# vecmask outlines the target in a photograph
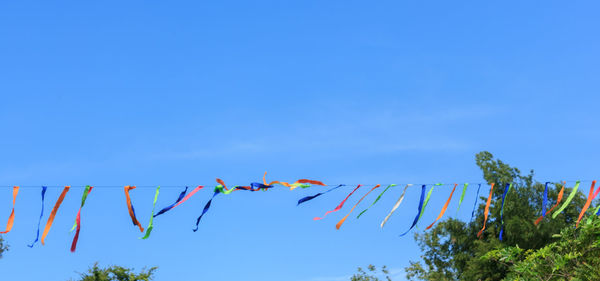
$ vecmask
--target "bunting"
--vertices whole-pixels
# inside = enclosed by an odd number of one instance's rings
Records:
[[[361,212],[357,217],[357,220],[363,214],[371,207],[380,200],[380,199],[387,190],[391,187],[396,186],[396,184],[390,184],[392,185],[388,185],[378,196],[371,205]]]
[[[583,216],[589,207],[592,201],[598,193],[594,193],[594,187],[596,183],[596,181],[594,180],[591,185],[587,200],[579,215],[578,219],[576,223],[576,228],[578,228],[580,222],[583,217]],[[600,187],[598,190],[600,191]]]
[[[572,200],[575,196],[577,192],[578,188],[580,184],[580,181],[576,181],[576,183],[571,192],[564,203],[561,206],[558,210],[553,213],[552,218],[555,219],[558,215],[564,211],[564,210]]]
[[[486,226],[486,224],[489,212],[489,208],[490,206],[493,193],[494,183],[492,183],[491,186],[489,195],[485,206],[484,213],[484,218],[483,225],[482,229],[478,232],[477,237],[481,239],[482,237],[483,231],[485,230]]]
[[[383,228],[386,223],[391,216],[399,206],[402,202],[404,198],[405,193],[408,187],[412,186],[412,184],[407,184],[404,188],[402,193],[398,200],[397,200],[395,204],[391,210],[381,223],[381,228]]]
[[[70,188],[70,186],[65,186],[53,208],[45,226],[41,239],[42,246],[43,245],[45,245],[45,239],[52,225],[57,212],[65,197]]]
[[[153,229],[153,225],[154,213],[155,208],[158,197],[159,196],[160,186],[158,186],[155,192],[155,196],[154,197],[152,210],[148,227],[146,228],[146,232],[144,236],[139,239],[148,239]]]
[[[465,183],[463,187],[461,195],[459,200],[459,204],[457,210],[457,215],[459,211],[465,195],[467,190],[468,183]]]
[[[298,200],[297,205],[299,205],[306,202],[316,198],[322,195],[338,188],[346,185],[341,184],[328,190],[324,192],[318,193],[314,195],[304,197]]]
[[[417,223],[419,219],[421,214],[424,201],[424,197],[425,193],[426,185],[422,185],[421,189],[421,193],[419,203],[417,208],[418,212],[411,226],[406,232],[399,235],[399,236],[403,236],[407,234]]]
[[[329,214],[335,212],[339,211],[343,206],[347,199],[357,190],[361,187],[360,183],[352,192],[347,195],[345,199],[340,202],[340,203],[334,210],[328,211],[322,216],[324,217],[314,217],[313,220],[320,220],[322,219]]]
[[[557,201],[553,207],[552,207],[536,220],[534,223],[537,226],[542,220],[545,216],[551,213],[553,209],[557,207],[560,203],[563,197],[564,192],[566,183],[564,181],[561,189],[557,197]]]
[[[454,192],[457,186],[457,184],[454,184],[454,186],[452,190],[450,195],[445,204],[440,212],[440,213],[433,223],[429,225],[426,229],[427,230],[431,228],[444,214],[450,202]],[[465,186],[466,188],[466,185]]]
[[[75,252],[77,244],[79,237],[81,226],[81,209],[82,209],[84,205],[88,195],[94,187],[87,185],[83,193],[81,205],[77,214],[74,226],[71,230],[72,232],[76,227],[76,232],[72,242],[71,248],[71,252]]]
[[[474,216],[474,214],[476,210],[477,204],[479,197],[480,190],[481,186],[481,184],[478,184],[477,195],[476,193],[475,200],[472,212],[470,221],[472,221]]]
[[[143,234],[144,229],[141,225],[137,219],[135,214],[135,210],[132,204],[129,192],[131,190],[136,188],[136,186],[126,186],[124,187],[124,191],[126,198],[126,202],[128,209],[129,214],[131,218],[133,225],[138,227]]]
[[[40,229],[41,221],[43,217],[44,205],[44,201],[45,195],[47,188],[46,186],[42,186],[41,196],[42,202],[41,208],[41,212],[38,223],[37,232],[35,240],[32,244],[28,245],[28,247],[33,248],[33,247],[38,240],[39,238]]]
[[[18,194],[19,190],[19,186],[15,186],[14,185],[12,194],[13,196],[13,201],[12,206],[13,204],[12,210],[7,222],[6,230],[1,232],[0,233],[1,234],[5,234],[11,231],[12,228],[14,223],[15,213],[15,208],[16,198]]]
[[[500,213],[501,217],[500,219],[501,223],[501,227],[499,235],[499,240],[502,241],[503,241],[503,235],[504,227],[503,214],[505,199],[507,194],[510,190],[512,186],[512,184],[507,183],[504,190],[502,198],[501,209]]]
[[[364,195],[351,209],[349,213],[339,221],[336,225],[336,229],[338,229],[339,230],[342,225],[358,204],[370,193],[374,190],[380,187],[380,185],[378,184],[375,186]]]

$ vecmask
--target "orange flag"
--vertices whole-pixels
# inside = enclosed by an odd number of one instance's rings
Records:
[[[52,211],[45,226],[41,240],[42,245],[46,244],[45,243],[45,239],[52,225],[57,212],[66,195],[70,188],[70,186],[65,186],[62,192],[54,206]]]
[[[442,209],[440,213],[434,222],[426,228],[426,230],[430,229],[444,214],[450,202],[454,192],[457,186],[457,184],[454,184],[454,186],[453,190],[452,190],[450,195]]]
[[[0,232],[0,234],[5,234],[11,231],[14,221],[14,213],[16,198],[18,194],[19,190],[19,186],[14,186],[13,189],[13,206],[12,211],[9,217],[7,224],[6,230],[2,232]]]
[[[481,239],[484,230],[485,230],[487,218],[488,218],[490,204],[491,204],[492,195],[493,193],[494,183],[491,183],[491,187],[490,191],[486,204],[484,212],[484,221],[483,228],[478,232],[477,237]]]
[[[578,219],[576,223],[576,228],[578,228],[578,226],[585,213],[586,212],[595,196],[594,192],[594,188],[596,183],[595,179],[592,183],[587,200],[584,206],[579,215]],[[600,186],[599,189],[600,191]]]

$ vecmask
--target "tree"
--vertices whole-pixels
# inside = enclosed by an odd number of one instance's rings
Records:
[[[0,237],[0,258],[2,258],[4,252],[8,250],[8,246],[5,242],[1,236]]]
[[[494,159],[492,154],[484,151],[476,154],[476,163],[482,171],[486,182],[495,184],[486,229],[481,239],[477,239],[477,234],[484,224],[484,204],[488,197],[481,197],[476,217],[472,222],[464,222],[451,218],[439,223],[432,229],[423,233],[416,233],[415,238],[423,253],[419,262],[412,262],[406,269],[408,280],[482,280],[489,281],[502,280],[509,272],[509,266],[490,259],[482,259],[488,252],[510,246],[518,246],[525,251],[539,249],[558,239],[552,236],[561,229],[574,224],[585,201],[581,193],[577,194],[569,206],[555,219],[545,218],[538,226],[534,225],[535,219],[540,215],[544,185],[533,180],[533,170],[524,176],[519,169],[512,167],[498,159]],[[501,223],[500,216],[501,202],[506,183],[513,183],[512,188],[506,197],[504,209],[504,238],[501,242],[498,237]],[[548,197],[551,202],[557,198],[561,185],[557,183],[550,186]],[[564,194],[568,195],[571,189],[566,187]]]
[[[139,274],[135,274],[132,269],[126,268],[119,266],[113,266],[103,269],[99,268],[96,262],[92,267],[88,269],[88,272],[80,274],[80,279],[76,279],[79,281],[148,281],[153,280],[154,274],[157,268],[158,267],[153,267],[148,270],[143,269]]]
[[[361,267],[358,267],[358,273],[354,274],[351,278],[350,280],[353,281],[378,281],[383,280],[376,276],[377,272],[376,267],[373,265],[369,265],[367,268],[369,272],[364,271]],[[385,276],[385,280],[387,281],[391,281],[391,278],[389,276],[389,272],[386,267],[387,266],[383,266],[381,269],[381,274]]]
[[[593,214],[587,222],[583,224],[577,229],[572,226],[564,228],[558,236],[559,240],[537,250],[524,250],[517,246],[490,251],[483,258],[494,262],[501,263],[509,267],[509,271],[505,280],[540,280],[544,281],[573,280],[600,280],[600,235],[600,219]]]

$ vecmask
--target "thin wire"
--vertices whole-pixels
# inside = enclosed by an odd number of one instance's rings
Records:
[[[41,186],[45,186],[49,188],[64,188],[64,185],[45,185],[32,185],[18,186],[21,188],[40,188]],[[122,188],[126,185],[90,185],[96,188],[108,189],[115,188]],[[591,182],[594,180],[557,180],[555,181],[547,181],[553,183],[560,183],[564,182],[569,183],[573,183],[578,181],[582,183]],[[181,185],[159,185],[163,188],[182,188],[186,186],[198,186],[195,184],[191,184],[189,185],[183,184]],[[148,189],[155,189],[158,185],[136,185],[137,188]],[[423,185],[431,186],[440,183],[411,183],[413,187],[417,187]],[[478,182],[466,181],[471,185],[476,185],[480,184],[484,185],[488,185],[488,183],[482,182]],[[86,185],[70,185],[71,188],[85,188]],[[450,187],[454,185],[454,183],[446,183],[437,186],[446,186]],[[0,188],[11,188],[15,185],[0,185]],[[210,185],[201,185],[207,188],[213,188],[217,185],[212,184]],[[400,183],[395,187],[400,187],[404,186],[410,183]],[[325,185],[325,187],[332,187],[340,185],[338,184],[333,184],[329,185]],[[362,184],[368,186],[373,186],[377,184]],[[246,185],[237,185],[239,186],[248,186]],[[462,182],[454,182],[457,183],[464,183]],[[236,185],[232,185],[230,186],[235,187]],[[381,184],[384,185],[390,185],[388,184]],[[352,185],[345,185],[348,186],[354,186]]]

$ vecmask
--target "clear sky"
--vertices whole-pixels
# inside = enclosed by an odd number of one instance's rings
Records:
[[[377,196],[373,192],[337,232],[334,225],[374,183],[481,182],[481,175],[474,163],[474,154],[484,149],[525,171],[534,168],[537,180],[596,179],[598,175],[600,44],[598,2],[530,1],[441,1],[417,3],[394,1],[130,1],[6,1],[0,5],[0,228],[3,229],[11,209],[11,185],[25,186],[17,198],[15,228],[5,237],[11,248],[0,262],[2,280],[67,280],[96,262],[134,267],[159,266],[156,280],[272,280],[311,281],[347,280],[359,265],[387,265],[403,281],[402,268],[420,255],[411,235],[400,238],[415,216],[420,188],[410,188],[405,201],[383,230],[378,226],[401,193],[401,188],[392,189],[358,221],[354,216]],[[297,208],[295,201],[324,188],[290,191],[282,187],[266,192],[240,192],[216,198],[196,233],[191,228],[213,191],[206,187],[184,204],[155,220],[155,228],[150,240],[141,240],[127,213],[122,185],[149,186],[131,191],[137,216],[145,227],[148,223],[155,186],[162,184],[157,209],[172,203],[184,186],[213,185],[217,176],[234,186],[260,180],[264,171],[269,171],[268,180],[317,179],[329,184],[346,183],[345,187]],[[40,213],[40,185],[72,185],[44,246],[26,247],[33,241]],[[73,223],[85,184],[96,185],[82,211],[82,229],[77,253],[69,253]],[[417,232],[433,221],[450,190],[446,186],[434,194]],[[311,219],[335,207],[355,184],[365,184],[342,210],[319,222]],[[460,212],[456,214],[456,199],[451,203],[448,214],[468,221],[476,191],[470,187]],[[52,186],[47,193],[44,222],[62,188]]]

